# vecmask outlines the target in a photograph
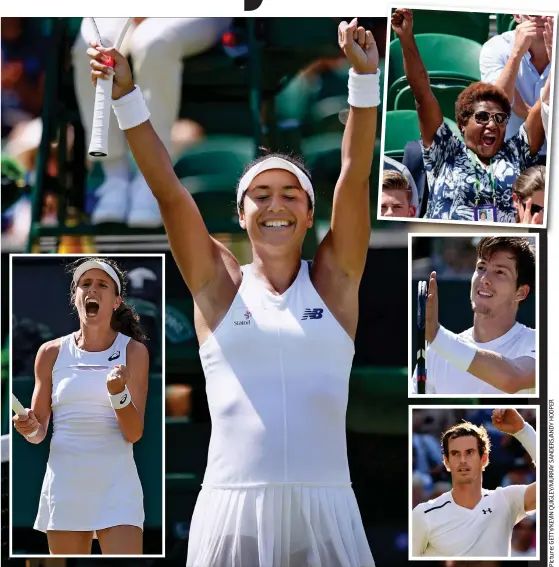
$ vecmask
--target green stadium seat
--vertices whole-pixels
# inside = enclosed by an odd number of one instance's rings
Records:
[[[514,30],[518,24],[514,19],[513,14],[496,14],[496,23],[497,33],[501,34],[505,32]]]
[[[438,77],[446,76],[467,78],[473,81],[480,81],[479,57],[482,45],[470,39],[443,34],[430,33],[416,36],[417,45],[424,64],[429,74]],[[389,76],[389,84],[391,85],[397,80],[405,76],[402,52],[399,39],[395,39],[390,43]]]
[[[384,155],[392,158],[401,161],[403,157],[405,145],[410,141],[420,139],[420,133],[418,116],[416,111],[410,110],[386,111],[385,141],[384,150]],[[456,135],[461,137],[460,131],[456,123],[452,120],[445,118],[445,121]]]
[[[445,118],[455,119],[455,107],[456,101],[460,93],[464,90],[463,86],[440,84],[432,84],[431,88],[441,107],[441,110]],[[408,85],[398,93],[395,100],[394,110],[416,110],[415,99],[411,90]]]
[[[462,12],[458,12],[447,10],[413,10],[413,30],[415,35],[430,33],[438,33],[470,39],[482,44],[488,39],[490,23],[490,13]]]

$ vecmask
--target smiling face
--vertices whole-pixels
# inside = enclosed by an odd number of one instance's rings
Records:
[[[313,219],[313,212],[309,207],[309,199],[307,194],[302,188],[297,178],[293,173],[279,169],[271,169],[258,174],[251,183],[243,198],[243,209],[240,213],[240,225],[247,230],[250,239],[253,245],[262,246],[270,250],[286,250],[293,247],[301,247],[308,228],[312,227]]]
[[[110,324],[111,318],[114,310],[120,306],[122,299],[117,293],[116,284],[108,274],[100,269],[92,269],[85,272],[80,278],[77,284],[75,292],[74,304],[76,308],[81,322],[88,325],[93,325],[97,326]]]
[[[507,314],[518,309],[519,303],[527,297],[529,290],[529,286],[525,285],[517,287],[518,274],[515,255],[508,251],[498,250],[489,258],[478,258],[471,286],[471,302],[473,311],[479,314],[496,316],[502,314]]]
[[[480,455],[477,438],[472,435],[467,435],[448,440],[448,456],[444,456],[444,462],[447,469],[450,472],[453,486],[467,484],[472,484],[480,479],[483,470],[487,464],[488,458],[487,454]]]
[[[506,120],[500,123],[498,123],[506,114],[501,105],[496,101],[488,100],[490,101],[481,101],[475,104],[472,115],[467,122],[463,130],[464,139],[466,146],[474,152],[483,162],[488,163],[491,158],[497,154],[503,144],[506,131]],[[496,114],[497,116],[488,117],[484,113]]]

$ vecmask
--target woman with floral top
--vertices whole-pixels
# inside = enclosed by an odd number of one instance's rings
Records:
[[[440,106],[431,89],[428,75],[420,56],[412,30],[413,18],[411,10],[399,9],[392,14],[392,27],[401,42],[407,79],[415,97],[420,127],[423,158],[430,189],[426,217],[433,219],[512,223],[517,222],[512,187],[518,175],[536,162],[538,153],[545,140],[541,114],[542,101],[549,105],[550,85],[549,77],[541,93],[541,98],[531,109],[525,123],[516,135],[505,141],[506,126],[511,114],[511,105],[504,91],[490,84],[478,82],[471,85],[460,94],[456,103],[456,120],[464,140],[459,139],[444,121]]]

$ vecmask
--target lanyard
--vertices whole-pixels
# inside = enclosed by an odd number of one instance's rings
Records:
[[[471,150],[468,150],[468,155],[474,169],[476,177],[475,184],[476,190],[475,195],[474,206],[478,207],[477,206],[480,200],[481,187],[481,183],[478,177],[477,165],[471,158]],[[496,201],[495,182],[493,170],[493,161],[491,158],[489,169],[489,175],[492,193],[493,204],[496,208]],[[479,161],[477,157],[474,153],[475,158]]]

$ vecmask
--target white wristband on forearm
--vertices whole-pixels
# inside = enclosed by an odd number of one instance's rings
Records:
[[[116,115],[120,129],[125,130],[133,128],[147,121],[150,117],[150,113],[142,94],[139,86],[135,84],[135,89],[128,94],[116,100],[112,100],[112,106]]]
[[[369,108],[378,106],[380,103],[380,88],[379,84],[380,72],[379,68],[375,74],[356,74],[351,67],[349,71],[348,88],[348,103],[352,106],[358,108]]]
[[[113,395],[109,394],[110,403],[113,409],[117,410],[121,409],[125,407],[131,403],[131,396],[129,391],[126,385],[123,391],[117,394]]]
[[[534,429],[530,424],[526,422],[522,430],[513,435],[523,446],[530,456],[534,462],[536,461],[537,445],[537,437],[536,433]]]
[[[445,328],[441,325],[438,331],[435,339],[431,344],[431,348],[435,353],[448,361],[460,370],[467,371],[477,352],[477,347],[464,341],[458,336]]]

